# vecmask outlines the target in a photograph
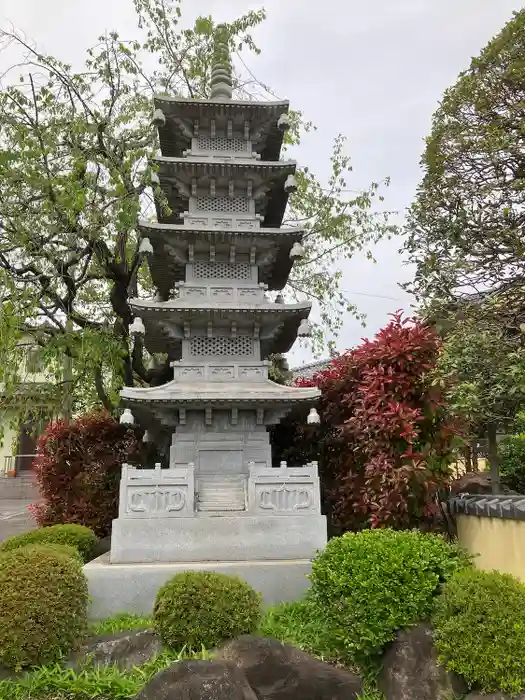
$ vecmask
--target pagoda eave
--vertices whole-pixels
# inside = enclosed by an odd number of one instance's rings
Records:
[[[158,96],[154,99],[155,108],[162,110],[167,122],[158,129],[160,145],[163,154],[167,156],[178,157],[191,147],[191,142],[198,129],[209,131],[211,120],[222,121],[230,120],[244,124],[245,119],[249,122],[253,148],[265,160],[277,160],[281,151],[284,133],[277,126],[277,122],[281,115],[289,111],[289,101],[267,102],[218,100],[198,100],[192,101],[185,98],[173,98]]]
[[[190,404],[200,408],[212,403],[218,406],[251,406],[258,407],[291,404],[298,404],[316,401],[320,396],[320,390],[312,388],[294,388],[280,385],[268,380],[256,384],[252,383],[246,384],[231,382],[181,382],[173,380],[159,387],[139,388],[127,387],[121,390],[121,396],[128,403],[159,405],[186,405]]]
[[[307,318],[313,304],[308,301],[289,304],[234,302],[197,302],[189,300],[176,299],[163,302],[157,302],[152,300],[131,298],[128,303],[134,314],[159,319],[166,315],[173,318],[178,316],[182,319],[187,315],[204,320],[223,317],[228,319],[245,315],[258,319],[263,316],[292,316],[299,319]]]
[[[249,109],[257,113],[266,113],[271,112],[277,115],[288,111],[289,107],[289,100],[271,101],[254,101],[223,99],[197,99],[181,97],[174,97],[159,95],[154,96],[154,106],[163,110],[166,115],[176,116],[180,116],[183,108],[188,114],[191,113],[197,115],[210,109],[213,113],[217,108],[226,112],[235,111],[240,107]]]
[[[178,158],[163,156],[157,156],[150,161],[159,167],[159,178],[176,176],[182,174],[190,178],[195,177],[207,177],[211,175],[215,177],[237,177],[258,179],[262,177],[267,178],[275,174],[285,176],[296,173],[297,162],[292,160],[284,161],[264,161],[253,158],[239,159],[234,159],[224,156],[207,157],[199,156],[187,156],[183,158]]]
[[[289,195],[283,188],[285,177],[270,181],[266,196],[256,201],[256,214],[261,217],[263,226],[269,228],[277,228],[281,226],[288,202]],[[181,191],[174,177],[172,182],[164,178],[161,185],[163,194],[171,211],[168,213],[163,207],[157,196],[155,196],[155,207],[158,220],[163,223],[182,225],[188,209],[189,195]],[[200,212],[192,212],[196,215]],[[220,220],[220,216],[214,215]]]
[[[167,298],[174,284],[185,279],[186,265],[189,261],[189,251],[190,245],[193,254],[209,255],[211,245],[216,249],[223,245],[229,254],[230,246],[235,246],[236,252],[247,255],[255,248],[256,253],[255,262],[259,269],[259,282],[267,285],[269,290],[282,290],[286,284],[293,264],[290,254],[293,244],[302,240],[305,230],[301,228],[277,229],[273,228],[223,230],[210,227],[202,228],[172,224],[154,224],[139,222],[138,228],[142,238],[149,238],[154,250],[148,260],[153,282],[163,298]]]
[[[163,223],[138,221],[138,229],[144,237],[163,236],[167,239],[170,234],[178,239],[173,244],[177,244],[182,240],[192,241],[197,236],[202,239],[214,243],[221,241],[230,243],[232,242],[248,240],[250,245],[255,242],[264,244],[264,238],[271,238],[278,241],[287,240],[293,242],[301,240],[305,232],[304,227],[291,227],[278,229],[271,227],[229,229],[223,230],[212,227],[206,227],[190,226],[182,224]]]
[[[235,321],[239,326],[239,334],[243,330],[241,324],[242,319],[239,315],[201,316],[186,314],[154,315],[142,312],[137,314],[144,320],[146,333],[145,338],[145,346],[150,353],[163,353],[167,347],[169,358],[177,361],[181,356],[181,347],[184,323],[197,322],[204,326],[208,320],[214,319],[220,325],[230,324]],[[260,343],[262,360],[275,353],[285,353],[289,351],[295,342],[299,326],[302,319],[307,317],[310,309],[304,309],[299,312],[282,317],[271,316],[265,319],[260,317],[245,317],[244,324],[248,321],[253,325],[257,322],[261,322],[261,332]]]

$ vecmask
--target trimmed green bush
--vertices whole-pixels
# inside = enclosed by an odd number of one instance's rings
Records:
[[[261,618],[261,597],[245,582],[239,578],[208,571],[186,571],[173,577],[160,589],[157,595],[153,613],[154,627],[165,644],[172,649],[179,649],[186,645],[189,649],[212,648],[222,641],[255,631]]]
[[[88,593],[87,584],[80,562],[65,554],[53,551],[48,547],[22,547],[2,554],[0,561],[0,664],[15,669],[56,661],[63,654],[67,654],[83,636],[87,628],[87,613]]]
[[[395,638],[396,632],[430,616],[434,596],[439,592],[441,586],[453,573],[469,564],[469,557],[456,546],[449,544],[440,536],[412,531],[394,531],[387,528],[346,534],[341,537],[332,539],[313,562],[310,597],[334,635],[334,643],[346,657],[363,666],[373,662],[386,644]]]
[[[436,644],[442,663],[449,669],[463,676],[468,684],[488,693],[500,690],[513,694],[525,691],[525,586],[513,576],[496,572],[486,572],[473,569],[456,573],[445,585],[442,593],[435,601],[433,617]]]
[[[89,561],[91,557],[98,540],[93,531],[86,527],[74,524],[66,524],[62,525],[56,525],[42,528],[10,537],[0,543],[0,553],[35,544],[56,544],[67,545],[76,548],[80,553],[84,562]]]
[[[525,494],[525,434],[521,434],[505,437],[499,445],[500,471],[501,477],[507,487],[521,494]]]
[[[72,558],[82,566],[84,563],[82,556],[78,549],[72,546],[68,545],[48,543],[44,543],[42,544],[30,544],[23,547],[24,550],[39,551],[48,551]],[[5,552],[0,552],[0,558],[11,553],[10,551]],[[13,551],[17,550],[10,550]]]

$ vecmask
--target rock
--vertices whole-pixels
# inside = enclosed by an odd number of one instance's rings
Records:
[[[259,700],[355,700],[363,690],[362,680],[353,673],[327,664],[294,647],[269,638],[252,636],[243,636],[224,645],[219,651],[218,656],[225,660],[234,662],[244,673]]]
[[[484,472],[467,472],[459,478],[453,481],[451,485],[451,496],[454,497],[461,493],[466,493],[475,495],[488,494],[492,494],[491,479],[490,473]]]
[[[378,680],[380,689],[388,700],[447,700],[451,697],[465,694],[468,689],[463,680],[437,663],[437,652],[433,640],[433,631],[430,625],[421,624],[409,630],[398,634],[396,640],[388,646],[382,660],[382,667]]]
[[[69,659],[68,666],[78,668],[86,665],[107,666],[114,664],[123,669],[129,669],[143,664],[161,652],[164,647],[159,637],[151,630],[138,630],[136,631],[119,633],[95,638],[75,652]]]
[[[453,481],[450,488],[450,494],[453,498],[461,493],[465,493],[473,495],[492,495],[492,482],[490,472],[467,472],[459,478]],[[500,493],[507,495],[512,495],[517,493],[512,491],[502,482],[500,488]]]
[[[167,669],[159,673],[151,679],[140,693],[136,696],[135,700],[258,700],[245,677],[235,664],[221,661],[181,661],[175,663]]]

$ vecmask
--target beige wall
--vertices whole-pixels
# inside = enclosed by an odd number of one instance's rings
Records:
[[[485,570],[496,570],[516,576],[525,583],[525,521],[458,514],[456,517],[459,543],[472,554],[478,554],[474,561],[477,568]]]

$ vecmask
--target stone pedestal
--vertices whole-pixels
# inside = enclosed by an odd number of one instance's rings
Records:
[[[115,520],[113,526],[111,556],[111,563],[121,563],[247,561],[299,559],[311,559],[326,543],[326,520],[324,516],[254,516],[234,514],[215,516],[202,516],[190,518],[137,519]]]
[[[98,620],[124,612],[134,613],[140,615],[151,615],[157,592],[162,585],[175,575],[189,569],[201,571],[206,570],[241,577],[257,591],[261,593],[265,605],[270,605],[297,600],[305,593],[309,586],[308,576],[311,570],[311,562],[307,560],[280,560],[223,562],[217,561],[212,562],[136,564],[110,564],[107,554],[85,565],[84,572],[88,581],[91,600],[89,615],[92,620]]]
[[[182,465],[169,469],[138,470],[124,464],[121,477],[119,518],[114,521],[112,531],[111,564],[127,563],[285,560],[290,559],[311,559],[326,543],[326,518],[320,514],[319,483],[316,462],[300,468],[289,468],[284,464],[279,468],[258,467],[252,461],[248,466],[248,474],[202,476],[195,479],[194,464]]]
[[[214,484],[212,492],[219,495],[213,507],[209,499],[201,497],[203,486],[195,476],[193,465],[179,465],[171,469],[138,470],[125,465],[122,471],[119,517],[113,523],[111,552],[84,566],[91,598],[91,618],[96,619],[123,612],[151,615],[158,589],[172,576],[186,570],[210,570],[242,577],[261,594],[267,605],[298,599],[307,590],[312,558],[325,546],[327,537],[326,519],[320,513],[317,465],[313,463],[304,468],[289,468],[284,465],[277,469],[257,466],[252,462],[248,467],[248,476],[240,474],[235,477],[241,485],[238,489],[229,476]]]

